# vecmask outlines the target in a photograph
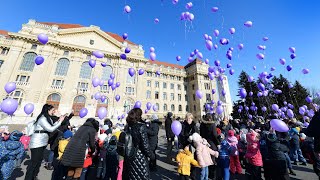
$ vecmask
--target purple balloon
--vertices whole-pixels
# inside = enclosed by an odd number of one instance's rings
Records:
[[[275,67],[271,67],[270,70],[271,71],[275,71],[277,69]]]
[[[260,109],[264,112],[268,111],[266,110],[268,109],[264,106]]]
[[[250,114],[248,116],[249,119],[252,119],[253,116]]]
[[[259,53],[255,56],[260,60],[263,60],[265,58],[264,55],[265,54]]]
[[[263,37],[262,40],[264,41],[268,41],[270,39],[267,37]]]
[[[207,40],[208,40],[208,36],[209,38],[208,34],[204,34],[204,39]]]
[[[131,51],[130,47],[126,47],[125,50],[126,55],[127,54],[131,52]]]
[[[227,45],[229,42],[229,40],[225,38],[221,38],[220,40],[220,44],[223,45]]]
[[[154,112],[157,112],[158,111],[158,107],[155,103],[152,108]]]
[[[309,73],[309,69],[304,68],[303,70],[302,68],[302,73],[304,74],[308,74]]]
[[[116,95],[115,98],[116,101],[118,102],[120,99],[120,95]]]
[[[215,60],[214,63],[216,66],[220,66],[220,61],[219,60]]]
[[[205,63],[208,64],[209,64],[209,59],[205,59]]]
[[[228,68],[232,67],[232,64],[228,63],[227,65],[227,69]]]
[[[149,51],[151,52],[155,52],[155,48],[154,47],[150,47]]]
[[[292,70],[292,66],[290,65],[289,65],[286,67],[287,71],[291,71]]]
[[[220,33],[219,30],[215,29],[213,32],[214,36],[218,37]]]
[[[156,59],[156,54],[154,52],[150,52],[150,60],[155,61]]]
[[[216,45],[215,43],[213,47],[215,48],[213,49],[215,49],[219,48],[218,47],[217,43]]]
[[[235,71],[232,69],[229,70],[230,75],[233,75]]]
[[[283,92],[281,90],[277,89],[275,89],[274,92],[276,94],[281,94]]]
[[[181,56],[176,56],[176,60],[179,61],[181,60]]]
[[[212,94],[215,94],[216,90],[214,89],[212,89]]]
[[[311,108],[308,113],[308,115],[311,119],[315,114],[315,113]]]
[[[308,96],[308,98],[307,96],[305,100],[307,101],[305,102],[312,103],[313,99],[312,98]]]
[[[105,107],[101,107],[98,109],[98,113],[97,113],[100,120],[104,119],[107,115],[107,109]]]
[[[289,130],[288,126],[285,124],[286,123],[282,121],[277,119],[272,119],[270,123],[271,127],[275,130],[279,132],[288,132]]]
[[[193,7],[193,3],[191,2],[190,2],[186,4],[185,8],[188,10],[192,8]]]
[[[226,56],[229,60],[232,60],[232,54],[231,53],[227,53]]]
[[[107,65],[107,63],[103,62],[101,64],[102,67],[106,67]]]
[[[247,76],[248,82],[253,82],[254,81],[254,77],[252,76],[248,76],[248,78]]]
[[[292,53],[295,53],[295,49],[296,51],[295,47],[289,47],[289,51]]]
[[[80,117],[81,118],[85,117],[88,113],[88,112],[87,108],[83,108],[79,111],[79,115]]]
[[[113,73],[110,74],[110,79],[115,79],[115,74]]]
[[[246,21],[244,24],[244,26],[248,27],[252,27],[253,23],[250,21]]]
[[[108,82],[109,87],[110,86],[114,84],[114,83],[113,79],[109,79]]]
[[[144,69],[140,68],[142,69],[139,69],[138,73],[139,75],[143,75],[144,73]]]
[[[117,88],[116,85],[117,84],[112,84],[111,87],[112,91],[113,91]]]
[[[215,69],[215,67],[211,66],[209,66],[208,71],[209,73],[213,73]]]
[[[100,80],[99,85],[99,86],[103,86],[104,85],[104,81],[102,80]]]
[[[116,87],[119,87],[120,86],[120,82],[117,82],[116,85]]]
[[[199,90],[197,90],[196,93],[196,97],[200,99],[203,97],[203,93]]]
[[[252,97],[253,96],[253,92],[251,92],[253,91],[249,92],[249,96]]]
[[[194,60],[193,57],[189,57],[188,60],[188,62],[192,62]]]
[[[102,101],[100,102],[105,102],[106,98],[105,94],[104,96],[103,94],[100,99]]]
[[[161,74],[159,70],[157,70],[156,73],[156,75],[160,76],[160,74]]]
[[[259,97],[263,96],[263,93],[262,92],[258,92],[257,95]]]
[[[96,61],[91,59],[89,61],[89,65],[92,67],[90,68],[94,68],[96,65]]]
[[[217,7],[212,7],[211,10],[212,12],[216,12],[220,9]]]
[[[198,52],[197,55],[198,58],[201,59],[203,58],[203,56],[201,52]]]
[[[35,64],[40,65],[44,62],[44,57],[40,55],[36,56],[36,57],[34,61],[35,61]]]
[[[126,60],[127,58],[126,54],[121,54],[120,57],[121,59]]]
[[[128,34],[126,33],[125,32],[122,36],[123,40],[126,40],[128,38]]]
[[[290,57],[291,59],[295,59],[296,58],[296,54],[291,54]]]
[[[134,68],[129,68],[128,72],[131,77],[133,77],[135,75],[135,71]]]
[[[260,50],[265,50],[266,48],[266,46],[260,45],[259,45],[256,47]]]
[[[258,83],[258,88],[262,91],[266,90],[265,89],[265,85],[261,83]]]
[[[1,110],[7,114],[11,116],[12,116],[17,109],[18,107],[18,101],[14,99],[7,98],[7,100],[6,98],[3,102],[2,100],[1,106]]]
[[[175,5],[180,1],[178,0],[172,0],[172,3]]]
[[[24,108],[24,112],[28,115],[30,115],[34,110],[34,105],[31,103],[29,103],[25,105]]]
[[[127,5],[124,7],[124,11],[127,13],[130,13],[131,11],[131,7]]]
[[[137,101],[134,106],[134,108],[141,108],[141,102],[139,101]]]
[[[159,19],[157,18],[154,19],[155,24],[159,23]]]
[[[294,87],[293,86],[292,84],[288,84],[288,88],[290,89]]]
[[[254,69],[252,70],[256,70],[256,66],[251,67]]]
[[[9,94],[15,90],[16,88],[16,83],[14,82],[8,82],[7,84],[6,82],[5,88],[4,86],[5,91]]]
[[[94,98],[97,100],[101,99],[101,94],[102,93],[98,92],[96,94],[95,92]]]
[[[241,50],[245,47],[244,46],[243,44],[239,44],[238,47],[239,50]]]
[[[147,110],[150,110],[152,106],[153,105],[149,102],[147,102],[146,106]]]
[[[236,30],[234,29],[236,28],[230,28],[229,31],[230,34],[234,34]]]
[[[286,60],[282,58],[279,59],[280,64],[284,65],[286,62]]]
[[[293,118],[294,116],[294,114],[292,110],[290,109],[287,110],[287,115],[289,118]]]
[[[96,58],[103,58],[104,56],[104,54],[102,52],[98,51],[93,51],[92,55],[93,54]]]
[[[92,85],[95,87],[99,86],[100,82],[100,79],[98,77],[94,77],[92,80]]]
[[[213,45],[212,41],[208,40],[206,40],[206,47],[210,52],[212,50],[213,46]]]
[[[220,105],[216,107],[216,113],[220,115],[221,114],[222,114],[224,110],[222,106]]]
[[[279,107],[277,104],[272,104],[272,108],[274,111],[278,111]]]
[[[174,120],[171,125],[171,129],[173,133],[177,136],[179,136],[180,132],[181,134],[182,127],[181,123],[179,121],[175,120]]]
[[[242,87],[239,91],[239,94],[242,99],[246,98],[247,94],[246,90],[243,88]]]
[[[299,107],[299,114],[304,115],[305,114],[305,110],[304,107]]]
[[[45,34],[42,33],[37,36],[39,42],[44,45],[48,42],[48,36]]]

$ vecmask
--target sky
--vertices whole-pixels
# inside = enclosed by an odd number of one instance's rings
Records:
[[[237,82],[239,74],[243,70],[252,76],[257,77],[259,73],[265,71],[270,72],[270,67],[275,67],[274,75],[282,74],[292,82],[298,79],[305,87],[320,89],[320,60],[317,53],[320,53],[320,45],[316,44],[320,42],[320,1],[308,0],[212,0],[179,0],[178,4],[174,5],[171,0],[153,0],[145,1],[123,0],[61,0],[49,1],[31,0],[27,1],[11,0],[5,2],[5,7],[0,12],[0,29],[15,32],[20,31],[22,23],[27,23],[29,18],[41,22],[49,22],[79,24],[86,26],[94,25],[98,26],[103,30],[119,34],[128,33],[130,40],[143,46],[145,51],[145,57],[149,57],[149,48],[154,46],[158,60],[186,66],[190,52],[197,48],[203,53],[204,59],[208,58],[211,66],[217,58],[225,69],[227,63],[231,63],[236,73],[232,76],[227,72],[232,100],[237,100],[238,87]],[[229,46],[221,46],[216,50],[208,51],[205,46],[205,41],[203,37],[205,33],[212,36],[214,43],[218,43],[220,38],[224,37],[230,40]],[[192,22],[180,21],[180,14],[187,11],[193,13],[195,17]],[[233,57],[230,62],[225,55],[228,47],[234,47]],[[289,47],[295,47],[297,56],[294,60],[290,59]],[[259,61],[256,57],[256,53],[265,53],[265,59]],[[253,22],[252,28],[243,27],[244,22],[249,20]],[[128,14],[123,11],[125,5],[129,5],[133,11]],[[300,72],[304,68],[308,68],[311,72],[305,76]],[[213,37],[213,29],[218,29],[220,33],[218,38]],[[285,66],[279,64],[279,58],[285,58],[287,62]],[[192,1],[193,7],[186,11],[185,4]],[[239,43],[244,43],[244,49],[240,51],[236,48]],[[257,45],[266,45],[266,51],[258,50]],[[237,30],[232,36],[228,30],[233,27]],[[211,12],[211,7],[218,7],[219,11],[215,13]],[[177,62],[175,56],[182,56],[181,62]],[[287,64],[294,68],[289,72],[286,69]],[[153,22],[156,17],[161,21],[157,24]],[[268,37],[269,41],[263,42],[262,37]],[[253,66],[258,67],[253,70]]]

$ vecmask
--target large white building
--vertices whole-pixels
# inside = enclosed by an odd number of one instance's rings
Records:
[[[142,46],[129,41],[125,41],[119,36],[113,33],[105,32],[96,26],[85,27],[77,24],[66,24],[38,22],[29,19],[29,22],[22,25],[22,29],[18,32],[0,31],[0,88],[8,82],[16,82],[18,88],[10,96],[18,100],[19,106],[15,116],[24,116],[23,107],[26,103],[32,103],[36,106],[34,114],[38,114],[43,104],[48,103],[52,104],[62,112],[68,112],[73,109],[78,113],[81,108],[86,107],[89,111],[88,117],[95,116],[98,108],[102,106],[107,107],[109,116],[118,116],[131,109],[137,100],[142,101],[142,110],[146,109],[146,102],[158,105],[158,112],[148,111],[162,117],[169,111],[173,112],[175,116],[183,117],[188,111],[198,118],[204,114],[204,105],[212,100],[222,100],[226,115],[231,113],[232,106],[227,77],[223,75],[224,81],[210,80],[207,75],[208,65],[197,60],[184,66],[157,61],[151,61],[144,57],[144,51]],[[104,58],[96,60],[97,64],[95,68],[91,68],[88,64],[88,59],[95,59],[91,54],[97,50],[105,54]],[[114,91],[108,88],[107,81],[111,73],[115,74],[115,81],[120,82],[121,86]],[[98,77],[106,81],[104,86],[94,88],[91,83],[92,77]],[[49,41],[45,46],[37,42],[37,36],[40,32],[48,35]],[[92,95],[99,91],[107,96],[106,102],[96,101]],[[128,45],[131,49],[131,53],[127,55],[127,60],[120,59],[120,55]],[[42,55],[46,61],[41,65],[35,65],[34,60],[37,55]],[[136,71],[136,76],[129,77],[128,70],[132,66]],[[196,98],[195,93],[198,89],[204,93],[204,97],[200,99]],[[8,96],[2,88],[0,96],[3,100]],[[141,68],[145,69],[145,73],[139,76],[137,72]],[[104,61],[108,64],[105,68],[99,64]],[[120,95],[121,99],[117,102],[114,95]],[[224,97],[220,95],[223,88],[226,93]],[[216,89],[218,93],[212,94],[211,89]],[[160,71],[161,75],[156,75],[156,71]]]

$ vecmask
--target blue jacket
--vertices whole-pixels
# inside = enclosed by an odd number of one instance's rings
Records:
[[[221,145],[221,148],[219,150],[219,157],[225,157],[230,155],[231,153],[231,147],[227,141],[225,140],[223,140],[220,145]]]

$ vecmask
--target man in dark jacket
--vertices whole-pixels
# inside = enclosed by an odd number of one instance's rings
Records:
[[[148,125],[147,131],[150,148],[151,153],[155,154],[154,155],[155,158],[156,156],[156,150],[158,146],[158,134],[160,126],[162,123],[158,118],[158,116],[154,114],[153,116],[152,114],[152,120]],[[149,165],[151,171],[156,171],[156,158],[150,160]]]
[[[173,146],[174,138],[175,136],[171,129],[172,119],[173,114],[172,112],[168,112],[168,113],[166,117],[165,124],[165,128],[167,140],[167,150],[166,155],[167,153],[167,159],[171,161],[171,154]]]

